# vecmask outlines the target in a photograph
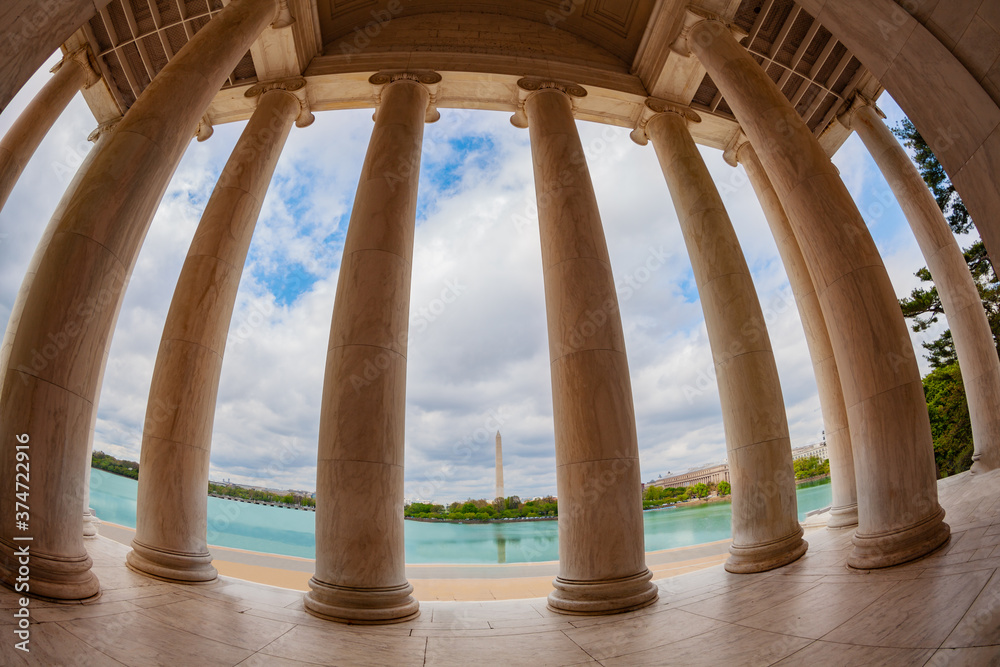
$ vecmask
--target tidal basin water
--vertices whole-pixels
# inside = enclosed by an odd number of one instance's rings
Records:
[[[407,563],[481,563],[553,561],[558,559],[557,521],[528,521],[469,525],[405,521],[405,550]],[[315,558],[315,512],[286,509],[209,497],[208,502],[208,544],[276,554]],[[646,551],[653,551],[728,539],[731,535],[731,503],[714,503],[644,512]],[[91,504],[100,520],[135,528],[137,481],[94,469],[91,478]],[[801,486],[797,490],[799,520],[804,519],[806,513],[830,505],[832,495],[829,479]]]

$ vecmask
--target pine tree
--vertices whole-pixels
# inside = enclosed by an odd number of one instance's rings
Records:
[[[922,344],[927,351],[925,356],[933,369],[922,381],[927,401],[939,478],[969,470],[973,449],[972,431],[967,401],[953,340],[950,330],[946,330],[934,340]],[[972,230],[972,221],[958,194],[945,173],[942,166],[912,123],[905,119],[893,131],[913,154],[912,158],[951,228],[957,235]],[[981,241],[977,241],[963,252],[978,289],[994,338],[995,346],[1000,342],[1000,288],[994,268]],[[911,327],[915,332],[926,331],[943,313],[943,307],[929,270],[924,267],[915,273],[928,286],[914,289],[908,297],[899,301],[904,316],[911,321]]]
[[[954,187],[946,175],[943,168],[920,134],[908,119],[904,119],[893,131],[912,152],[918,170],[930,189],[953,231],[960,234],[968,232],[972,227],[972,220]],[[978,288],[996,343],[1000,342],[1000,284],[982,241],[977,241],[963,252]],[[923,267],[914,274],[930,286],[923,288],[915,288],[908,297],[899,301],[904,316],[912,321],[911,328],[916,332],[924,331],[937,322],[944,310],[928,268]],[[945,330],[936,340],[923,343],[929,364],[936,370],[958,362],[950,330]]]

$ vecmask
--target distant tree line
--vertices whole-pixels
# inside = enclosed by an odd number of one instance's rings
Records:
[[[731,494],[731,484],[724,480],[714,484],[699,483],[685,487],[670,487],[650,486],[645,489],[643,496],[643,508],[648,509],[685,502],[691,499],[705,499],[714,491],[719,496],[725,496]]]
[[[304,507],[316,507],[315,499],[305,495],[291,493],[282,495],[268,491],[237,486],[209,483],[208,490],[209,495],[220,496],[239,499],[255,502],[270,503],[276,503],[288,505],[298,505]]]
[[[795,460],[793,463],[796,481],[824,475],[829,475],[830,471],[829,459],[822,460],[818,457],[813,457],[807,457]]]
[[[289,505],[299,505],[305,507],[315,507],[315,499],[301,494],[280,494],[237,486],[222,485],[209,482],[207,494],[260,502],[279,503]],[[92,467],[100,469],[111,473],[137,480],[139,475],[139,465],[136,461],[121,460],[97,450],[92,455]]]
[[[92,453],[92,467],[97,468],[115,474],[137,480],[139,473],[139,463],[132,461],[118,459],[101,451],[96,451]]]
[[[411,518],[450,520],[511,520],[527,518],[550,517],[558,516],[557,499],[551,496],[524,502],[516,495],[505,498],[468,500],[464,502],[454,502],[448,505],[428,503],[412,503],[404,506],[404,516]]]

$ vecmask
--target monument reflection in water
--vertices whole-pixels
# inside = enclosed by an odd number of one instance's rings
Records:
[[[475,564],[554,561],[558,559],[558,525],[556,521],[524,521],[481,524],[460,524],[405,521],[406,559],[408,563],[452,563]],[[208,540],[210,544],[262,552],[310,558],[315,558],[315,513],[307,511],[291,510],[208,497]],[[654,551],[728,539],[731,535],[731,505],[725,502],[643,512],[646,551]],[[91,478],[91,504],[101,520],[135,528],[137,482],[94,469]],[[810,511],[828,506],[831,501],[831,486],[827,481],[799,487],[797,494],[800,521]]]

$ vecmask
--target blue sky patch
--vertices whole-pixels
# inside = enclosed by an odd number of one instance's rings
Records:
[[[319,277],[309,272],[299,263],[283,265],[283,270],[271,272],[265,275],[259,276],[260,282],[265,285],[270,292],[275,295],[275,301],[280,306],[286,306],[295,302],[299,296],[311,289],[314,284],[318,281]]]

